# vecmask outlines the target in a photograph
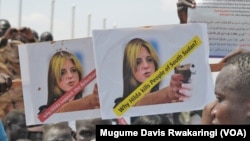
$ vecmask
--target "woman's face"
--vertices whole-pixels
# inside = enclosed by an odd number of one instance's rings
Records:
[[[142,47],[140,51],[136,60],[137,67],[136,68],[136,72],[135,70],[134,75],[137,81],[142,82],[143,82],[150,76],[155,72],[155,67],[154,62],[152,57],[149,53],[146,48]]]
[[[66,92],[68,91],[79,82],[79,75],[77,69],[74,64],[73,64],[71,60],[67,59],[64,64],[62,68],[61,69],[61,76],[60,80],[58,84],[61,89]]]

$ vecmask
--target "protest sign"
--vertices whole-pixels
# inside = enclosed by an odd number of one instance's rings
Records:
[[[250,16],[250,10],[249,12],[250,5],[250,1],[242,0],[235,0],[231,1],[227,0],[196,0],[196,8],[192,9],[189,9],[188,16],[188,23],[206,23],[208,28],[208,32],[210,52],[210,57],[223,57],[238,47],[241,47],[249,50],[250,44],[249,44]]]
[[[196,110],[202,109],[205,104],[213,98],[213,84],[208,59],[209,49],[208,45],[207,28],[205,24],[187,24],[183,25],[165,25],[146,27],[113,29],[105,30],[93,30],[93,39],[95,60],[98,85],[102,118],[109,118],[128,117],[144,115],[168,113]],[[191,89],[186,93],[189,93],[189,98],[181,101],[176,101],[164,99],[160,99],[153,96],[162,91],[169,88],[171,76],[176,73],[178,69],[185,70],[190,74],[188,80],[183,80],[183,85],[187,84]],[[141,65],[146,62],[153,68],[143,72],[142,77],[137,79],[137,75],[136,72],[146,66]],[[152,96],[152,97],[148,102],[143,105],[137,106],[146,96]],[[143,57],[139,58],[141,49],[134,49],[139,46],[147,48]],[[159,65],[156,61],[159,60]],[[166,95],[169,93],[165,91]]]
[[[84,102],[74,107],[68,103],[76,102],[76,100],[81,100],[92,94],[96,83],[96,76],[93,53],[92,38],[82,38],[78,39],[66,40],[50,42],[42,42],[30,44],[24,44],[20,45],[19,50],[23,89],[25,106],[25,110],[27,125],[50,123],[65,121],[71,121],[79,119],[87,119],[100,117],[100,113],[99,109],[85,108],[83,106],[89,103],[84,103]],[[67,104],[68,107],[63,109],[61,108]]]

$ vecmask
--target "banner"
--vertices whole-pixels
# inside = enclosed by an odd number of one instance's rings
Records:
[[[209,45],[210,51],[210,57],[223,57],[238,47],[241,47],[249,50],[250,44],[249,44],[250,16],[250,11],[249,13],[250,5],[250,1],[244,0],[219,0],[221,1],[215,0],[196,0],[196,8],[192,9],[189,9],[188,14],[188,23],[206,23],[208,28]]]

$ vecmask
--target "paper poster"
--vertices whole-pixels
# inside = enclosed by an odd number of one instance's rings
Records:
[[[102,30],[93,30],[93,39],[95,60],[98,86],[102,118],[106,119],[115,118],[168,113],[196,110],[200,110],[209,101],[214,98],[213,89],[213,82],[208,61],[209,51],[207,31],[206,24],[180,24],[176,25],[165,25],[148,27],[134,28],[129,28]],[[172,91],[180,94],[179,90],[172,87],[169,89],[171,77],[178,73],[183,73],[182,86],[187,88],[181,92],[187,94],[188,98],[175,100],[169,92]]]
[[[89,95],[93,93],[96,82],[96,76],[93,53],[92,38],[82,38],[80,39],[66,40],[51,42],[44,42],[29,44],[24,44],[19,47],[22,81],[25,106],[26,121],[27,125],[50,123],[65,121],[71,121],[79,119],[87,119],[100,117],[100,111],[98,107],[97,109],[91,108],[84,108],[83,106],[88,104],[88,101],[82,102],[81,104],[77,104],[78,108],[75,106],[70,106],[71,109],[64,108],[62,112],[61,108],[73,101],[86,99]]]
[[[241,47],[249,50],[250,48],[249,40],[250,40],[249,36],[250,26],[250,11],[249,13],[250,5],[250,1],[244,0],[235,0],[231,1],[227,0],[196,0],[197,6],[193,9],[189,9],[188,14],[188,23],[207,23],[208,29],[209,42],[210,50],[210,57],[223,57],[236,48]]]

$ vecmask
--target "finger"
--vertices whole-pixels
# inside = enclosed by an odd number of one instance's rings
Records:
[[[190,83],[182,83],[182,87],[181,85],[182,89],[184,89],[191,90],[192,88],[192,84]]]
[[[192,94],[190,90],[186,89],[180,89],[179,92],[181,96],[182,97],[186,97],[184,98],[191,97],[191,93]]]
[[[214,100],[214,101],[208,104],[204,107],[204,111],[208,111],[211,112],[217,103],[217,100]]]
[[[184,76],[182,74],[178,73],[175,74],[174,73],[171,77],[171,80],[176,81],[183,81],[184,80]]]
[[[171,77],[170,86],[175,87],[176,87],[180,88],[183,82],[184,78],[185,77],[181,74],[173,74]]]
[[[170,84],[171,89],[172,87],[172,92],[176,94],[180,94],[179,90],[180,90],[182,85],[182,81],[171,81]]]
[[[195,1],[196,0],[179,0],[177,3],[177,7],[183,7],[181,8],[186,7],[194,8],[196,4]]]
[[[180,94],[179,100],[184,102],[185,101],[189,100],[192,94],[191,95],[191,91],[179,90],[183,93]]]
[[[194,5],[196,5],[196,1],[194,0],[187,0]]]
[[[211,122],[213,118],[211,114],[211,113],[217,102],[216,100],[210,103],[205,106],[202,112],[201,124],[211,124]]]
[[[176,94],[180,94],[179,91],[180,88],[174,87],[172,87],[172,93]]]
[[[183,102],[188,100],[190,98],[186,97],[180,97],[179,100]]]
[[[182,98],[181,94],[175,94],[175,102],[183,102],[183,98]]]
[[[17,87],[22,85],[22,83],[21,79],[14,79],[12,82],[12,86],[10,87]]]
[[[181,89],[181,84],[179,85],[175,85],[171,86],[172,90],[173,93],[176,94],[180,94],[179,90]]]

